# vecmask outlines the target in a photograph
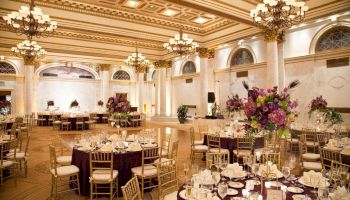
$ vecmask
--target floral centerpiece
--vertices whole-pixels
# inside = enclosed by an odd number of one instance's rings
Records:
[[[49,100],[48,102],[47,100],[47,107],[54,106],[54,101],[53,100]]]
[[[343,122],[342,116],[341,113],[340,113],[334,109],[328,109],[324,114],[325,117],[324,120],[325,123],[329,122],[329,125],[332,126],[336,124],[340,124],[339,123]]]
[[[71,108],[76,107],[80,106],[79,105],[78,101],[76,100],[75,100],[71,102],[70,106]]]
[[[122,113],[127,114],[130,110],[130,103],[126,98],[121,96],[116,96],[118,97],[110,97],[108,100],[106,105],[109,113]]]
[[[184,105],[180,105],[177,110],[177,116],[180,123],[181,124],[185,123],[187,117],[188,107]]]
[[[244,111],[247,117],[247,122],[244,127],[245,130],[248,137],[252,137],[259,132],[263,130],[273,131],[277,129],[277,132],[280,136],[289,134],[289,130],[288,128],[291,122],[295,121],[296,114],[297,113],[293,111],[298,105],[296,100],[292,100],[288,91],[291,88],[295,87],[298,83],[298,81],[296,85],[291,83],[288,87],[278,93],[277,86],[266,90],[255,87],[251,90],[247,101],[244,105]]]
[[[228,96],[228,100],[226,102],[226,108],[228,112],[238,112],[243,109],[244,105],[242,100],[237,94],[235,95],[231,96],[233,97]]]
[[[100,100],[97,102],[98,106],[101,106],[102,107],[104,103],[102,102],[104,101]]]
[[[327,107],[327,101],[321,96],[317,97],[316,98],[311,100],[310,106],[309,115],[313,112],[317,110],[317,111],[321,111],[326,109]]]

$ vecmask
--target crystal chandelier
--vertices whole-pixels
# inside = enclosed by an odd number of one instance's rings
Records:
[[[36,41],[26,40],[16,45],[18,46],[14,47],[12,47],[11,50],[15,56],[19,57],[23,57],[25,63],[30,63],[37,59],[41,58],[45,56],[46,52],[42,47],[42,46],[37,43]]]
[[[2,17],[6,22],[6,24],[11,32],[14,32],[19,35],[25,34],[29,40],[34,36],[39,37],[46,37],[53,33],[57,26],[57,21],[51,21],[50,16],[43,14],[42,10],[34,5],[34,0],[31,0],[30,7],[25,6],[21,6],[18,12],[14,11],[7,15]]]
[[[272,36],[276,36],[292,26],[297,24],[303,21],[305,17],[305,13],[308,9],[308,6],[305,6],[305,2],[298,1],[294,0],[263,0],[263,3],[258,4],[255,9],[250,10],[250,15],[255,23],[263,29],[267,30]]]
[[[188,36],[187,34],[183,34],[183,30],[182,32],[181,28],[179,34],[177,34],[176,33],[175,38],[171,38],[168,43],[164,43],[163,47],[170,53],[180,56],[186,55],[193,54],[198,46],[199,45],[195,42],[193,42],[193,39],[188,38]]]
[[[149,62],[142,54],[138,52],[138,48],[136,48],[136,52],[129,56],[128,57],[124,62],[127,66],[134,67],[136,72],[138,73],[142,73],[146,72],[146,68],[148,67],[149,63]]]

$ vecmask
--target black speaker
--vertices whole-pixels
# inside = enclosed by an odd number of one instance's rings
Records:
[[[208,103],[214,103],[215,101],[215,93],[213,92],[208,92]]]

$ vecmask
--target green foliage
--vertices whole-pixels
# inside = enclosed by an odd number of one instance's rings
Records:
[[[179,120],[185,120],[187,117],[188,107],[184,105],[182,105],[178,107],[177,112],[177,116]]]
[[[342,115],[334,109],[328,109],[324,114],[325,117],[324,120],[325,123],[329,122],[330,124],[330,126],[343,122]]]

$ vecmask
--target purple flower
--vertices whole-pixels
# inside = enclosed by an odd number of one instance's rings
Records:
[[[270,120],[275,124],[280,126],[284,125],[284,123],[286,119],[286,113],[283,109],[279,108],[278,108],[268,115],[269,120]]]

